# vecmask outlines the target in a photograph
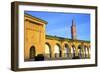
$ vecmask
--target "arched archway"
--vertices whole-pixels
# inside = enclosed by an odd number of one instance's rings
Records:
[[[61,57],[61,48],[59,44],[56,44],[54,47],[54,52],[55,58],[57,58]]]
[[[30,59],[34,59],[35,58],[36,50],[35,52],[35,48],[36,47],[32,46],[30,48]]]
[[[64,47],[64,57],[68,58],[69,56],[70,50],[68,44],[65,44]]]
[[[47,58],[51,58],[51,45],[50,47],[49,43],[45,43],[45,57]]]
[[[88,58],[92,57],[91,56],[91,49],[89,45],[88,50]]]
[[[79,45],[78,48],[78,55],[81,60],[82,57],[82,45]]]
[[[87,58],[88,58],[89,51],[87,46],[85,44],[84,49],[84,57]]]
[[[76,49],[75,45],[72,45],[71,51],[72,57],[73,59],[75,57]]]

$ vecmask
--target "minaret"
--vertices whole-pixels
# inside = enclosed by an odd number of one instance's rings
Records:
[[[74,19],[72,21],[71,32],[71,36],[73,40],[74,40],[78,39],[76,37],[76,27]]]

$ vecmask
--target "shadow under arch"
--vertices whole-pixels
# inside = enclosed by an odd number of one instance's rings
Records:
[[[76,58],[75,57],[76,52],[76,48],[74,44],[70,47],[72,47],[71,51],[72,55],[72,59]]]
[[[82,51],[82,45],[78,45],[78,56],[81,60],[82,58],[82,54],[83,56]]]
[[[69,46],[66,42],[64,45],[64,57],[69,58],[70,50]]]
[[[84,58],[88,58],[89,56],[89,49],[87,45],[84,45]]]

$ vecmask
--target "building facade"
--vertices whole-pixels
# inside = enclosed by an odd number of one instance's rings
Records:
[[[72,39],[71,39],[60,37],[48,35],[46,35],[46,31],[45,29],[47,28],[45,28],[47,24],[47,22],[39,18],[32,16],[28,14],[24,14],[24,60],[26,61],[30,60],[34,60],[35,56],[36,56],[40,54],[44,55],[46,61],[47,60],[63,59],[75,59],[73,58],[85,59],[90,58],[90,41],[79,40],[77,39],[76,28],[75,22],[76,21],[72,20],[72,24],[71,29]]]

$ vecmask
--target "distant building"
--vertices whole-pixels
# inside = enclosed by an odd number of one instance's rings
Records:
[[[74,20],[72,20],[71,32],[72,38],[72,39],[65,38],[56,36],[46,35],[45,31],[46,32],[45,26],[47,25],[47,22],[39,18],[32,16],[28,14],[24,14],[24,24],[25,22],[24,29],[24,57],[25,61],[32,60],[34,60],[35,56],[40,55],[38,54],[43,54],[45,58],[45,60],[49,60],[62,59],[72,59],[76,58],[85,59],[90,58],[90,41],[78,40],[77,38],[76,29],[76,25]]]

